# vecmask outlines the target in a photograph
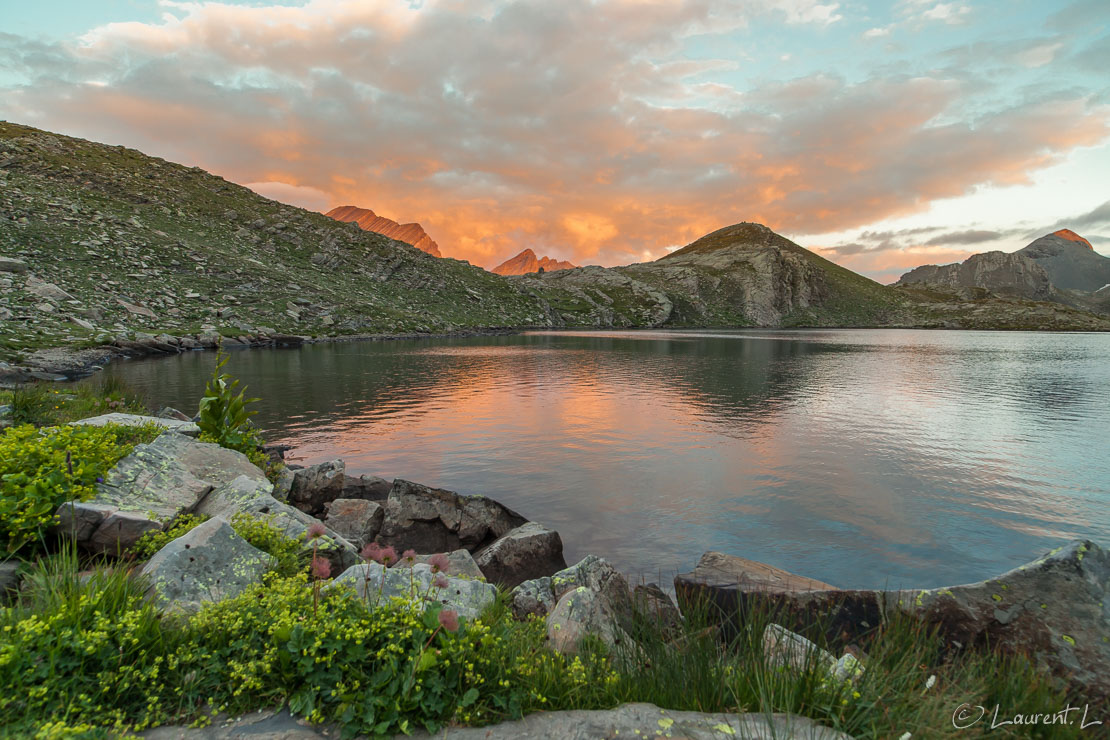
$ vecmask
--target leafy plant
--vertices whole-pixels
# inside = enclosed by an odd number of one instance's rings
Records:
[[[225,373],[220,372],[230,357],[221,351],[218,355],[212,378],[207,383],[200,403],[198,424],[203,435],[224,447],[240,451],[253,450],[258,448],[257,436],[248,419],[258,412],[247,409],[247,405],[261,400],[257,398],[245,398],[245,388],[236,393],[240,381]]]
[[[271,571],[282,577],[289,577],[305,570],[309,562],[309,555],[306,551],[303,542],[288,537],[268,520],[255,518],[245,513],[240,512],[233,516],[231,524],[235,532],[253,546],[273,557]]]
[[[52,403],[47,390],[42,385],[35,384],[19,386],[12,390],[10,403],[11,407],[10,416],[13,425],[22,425],[26,424],[41,425],[48,423],[49,413]]]
[[[170,542],[184,535],[210,518],[206,515],[183,514],[175,518],[167,529],[159,531],[151,531],[144,534],[139,539],[130,549],[130,553],[139,560],[146,560],[150,558]]]

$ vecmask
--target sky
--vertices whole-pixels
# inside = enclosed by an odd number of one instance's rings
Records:
[[[127,0],[0,0],[0,118],[134,149],[218,174],[273,198],[315,210],[354,204],[401,222],[420,222],[445,254],[489,268],[525,249],[578,264],[618,265],[655,259],[715,229],[742,221],[758,221],[839,263],[886,283],[919,264],[945,264],[991,249],[1014,251],[1041,234],[1068,227],[1110,253],[1110,1],[980,0],[867,2],[812,0],[273,0],[206,2]]]

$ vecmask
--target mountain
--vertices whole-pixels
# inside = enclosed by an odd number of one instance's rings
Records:
[[[388,218],[377,215],[371,210],[350,206],[341,206],[333,209],[324,215],[339,221],[356,223],[364,230],[374,232],[411,245],[436,257],[442,257],[437,244],[427,234],[419,223],[400,224]]]
[[[547,257],[538,258],[531,248],[527,248],[514,257],[493,268],[491,272],[501,275],[522,275],[535,272],[542,268],[546,272],[576,268],[576,266],[568,261],[560,261]]]
[[[1040,301],[1060,299],[1044,267],[1037,261],[1022,254],[992,251],[973,255],[963,262],[945,265],[924,265],[905,273],[895,285],[900,286],[924,284],[952,289],[971,288],[984,288],[994,293],[1007,294]]]
[[[1088,241],[1068,229],[1063,229],[1037,239],[1016,253],[1037,261],[1045,270],[1052,283],[1061,290],[1096,291],[1110,283],[1110,259],[1095,252]]]

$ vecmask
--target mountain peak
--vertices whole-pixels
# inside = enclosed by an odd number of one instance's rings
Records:
[[[349,205],[337,207],[329,211],[325,215],[338,221],[355,223],[364,230],[378,233],[395,240],[407,243],[436,257],[442,257],[437,244],[427,234],[419,223],[400,224],[388,218],[375,214],[372,210]]]
[[[492,272],[501,275],[522,275],[536,272],[542,268],[546,272],[570,269],[578,267],[568,261],[560,261],[547,257],[538,258],[532,248],[527,248],[514,257],[493,268]]]
[[[1088,249],[1094,250],[1090,242],[1069,229],[1064,228],[1054,232],[1051,235],[1070,241],[1076,242],[1083,245]]]

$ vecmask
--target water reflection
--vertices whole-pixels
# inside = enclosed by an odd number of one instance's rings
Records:
[[[296,349],[236,352],[228,368],[266,400],[256,420],[272,437],[295,445],[303,463],[343,456],[351,470],[490,495],[562,532],[569,560],[593,551],[650,578],[686,569],[708,548],[766,561],[843,586],[932,585],[975,580],[1027,560],[1065,537],[1086,536],[1110,543],[1110,462],[1098,454],[1110,430],[1110,336],[861,330],[797,332],[558,332],[458,340],[321,345]],[[127,379],[146,388],[155,403],[194,408],[214,358],[197,353],[168,360],[138,362],[121,367]]]

